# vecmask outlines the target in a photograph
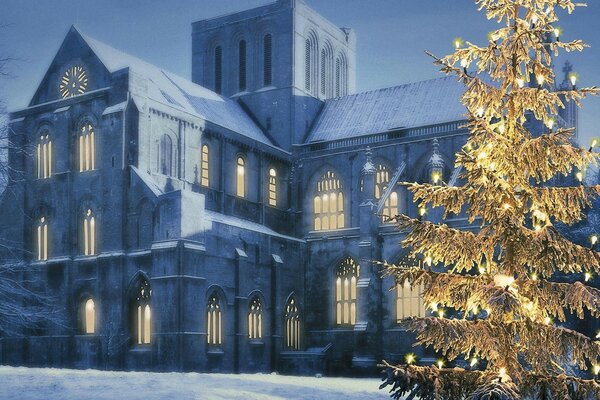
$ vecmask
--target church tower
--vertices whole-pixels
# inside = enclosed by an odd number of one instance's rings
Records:
[[[290,150],[292,145],[302,143],[325,99],[352,94],[355,90],[356,63],[355,58],[356,39],[350,28],[339,28],[307,6],[302,0],[278,0],[274,3],[249,10],[196,22],[192,26],[192,81],[225,96],[236,98],[275,143],[286,150]]]

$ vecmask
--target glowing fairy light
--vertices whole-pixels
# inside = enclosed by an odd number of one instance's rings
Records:
[[[407,354],[405,359],[407,364],[409,365],[414,363],[416,360],[416,358],[414,354],[410,353],[411,354]]]
[[[595,234],[590,237],[590,239],[591,245],[594,246],[598,241],[598,235]]]
[[[555,120],[554,118],[550,118],[547,123],[548,128],[551,130],[552,130],[555,124]]]
[[[593,275],[589,272],[587,272],[584,274],[584,278],[585,282],[587,282],[591,280],[592,276]]]
[[[456,37],[453,42],[454,46],[457,50],[461,48],[462,47],[464,43],[462,39],[460,37]]]
[[[537,82],[539,86],[543,86],[545,82],[545,77],[543,75],[539,74],[536,77]]]
[[[473,357],[470,361],[470,366],[473,367],[474,367],[478,364],[479,360],[477,358]]]
[[[523,88],[525,84],[525,82],[524,78],[520,77],[516,79],[517,84],[519,88]]]
[[[573,73],[569,74],[569,79],[572,85],[572,86],[576,86],[577,80],[578,82],[578,77],[577,73]]]
[[[594,375],[596,375],[600,374],[600,365],[594,365],[593,372],[594,370]]]
[[[437,360],[437,363],[436,363],[439,369],[442,369],[444,366],[444,361],[441,359]]]

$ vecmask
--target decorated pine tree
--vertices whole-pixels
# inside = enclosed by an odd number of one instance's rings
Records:
[[[408,355],[404,365],[383,364],[388,374],[382,387],[390,389],[394,398],[446,399],[600,399],[600,386],[594,378],[600,371],[600,342],[563,326],[570,313],[580,318],[600,317],[600,291],[585,284],[589,273],[600,272],[600,254],[595,251],[596,237],[584,246],[570,242],[556,229],[555,224],[572,224],[582,219],[593,198],[600,194],[600,186],[584,186],[582,172],[599,158],[593,148],[581,148],[572,141],[573,130],[557,124],[559,109],[572,101],[579,107],[581,99],[598,92],[597,88],[576,88],[576,76],[571,77],[572,89],[555,90],[552,60],[561,51],[581,51],[587,46],[580,40],[564,41],[557,24],[559,12],[571,13],[581,5],[569,0],[475,0],[476,5],[500,25],[482,46],[455,39],[455,53],[435,60],[445,74],[454,74],[466,86],[462,101],[467,111],[468,142],[456,156],[456,167],[462,169],[462,186],[451,187],[436,179],[437,183],[406,183],[420,209],[441,207],[445,216],[466,212],[471,227],[463,230],[401,215],[396,218],[398,227],[408,233],[402,244],[425,268],[384,264],[386,272],[394,276],[397,284],[422,285],[424,301],[431,311],[427,317],[406,319],[402,324],[417,335],[417,344],[433,348],[444,359],[433,365],[418,365],[413,355]],[[577,178],[565,185],[565,175]],[[542,132],[532,132],[537,124]],[[446,367],[450,363],[463,367]]]

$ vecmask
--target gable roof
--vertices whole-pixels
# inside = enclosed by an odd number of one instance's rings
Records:
[[[160,68],[147,62],[113,48],[82,33],[77,29],[73,28],[87,44],[105,66],[110,73],[127,68],[135,74],[145,77],[148,81],[147,94],[148,98],[194,115],[251,139],[275,148],[272,142],[253,121],[237,102]]]
[[[306,143],[321,141],[329,141],[390,131],[464,120],[466,110],[459,100],[464,91],[464,86],[453,77],[444,77],[409,84],[365,92],[326,100],[324,107],[308,136]]]

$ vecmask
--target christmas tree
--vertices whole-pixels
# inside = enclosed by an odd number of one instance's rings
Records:
[[[573,130],[557,124],[558,110],[570,101],[580,107],[580,100],[599,91],[595,88],[577,88],[575,75],[571,76],[572,89],[555,91],[552,59],[562,51],[581,51],[587,46],[580,40],[564,41],[557,24],[559,11],[571,14],[581,4],[568,0],[475,0],[488,19],[497,21],[500,28],[490,33],[485,47],[455,39],[456,52],[443,58],[434,58],[443,73],[455,75],[466,86],[462,101],[467,111],[469,137],[465,146],[456,156],[456,166],[462,169],[463,186],[449,188],[436,178],[432,184],[406,183],[421,211],[428,207],[443,207],[444,216],[465,212],[473,229],[463,230],[401,215],[396,217],[398,227],[408,232],[402,244],[410,250],[410,256],[424,261],[425,269],[385,264],[386,273],[394,275],[396,284],[422,285],[424,301],[432,310],[431,317],[406,319],[402,325],[417,334],[417,344],[431,347],[444,358],[434,365],[417,365],[414,355],[407,355],[405,364],[396,366],[386,363],[387,378],[382,386],[390,389],[393,398],[446,399],[600,399],[600,385],[593,379],[600,371],[600,342],[560,325],[570,312],[580,318],[600,316],[600,291],[585,284],[590,273],[600,272],[600,257],[594,248],[598,237],[592,236],[589,247],[570,242],[556,229],[555,224],[572,224],[582,219],[586,209],[600,192],[600,186],[585,187],[582,176],[586,168],[598,162],[598,154],[591,148],[579,148],[572,140]],[[576,184],[556,186],[560,176],[576,176]],[[535,134],[527,130],[537,122],[544,130]],[[555,279],[566,274],[576,274],[577,280]],[[463,367],[445,368],[447,362],[462,363]]]

